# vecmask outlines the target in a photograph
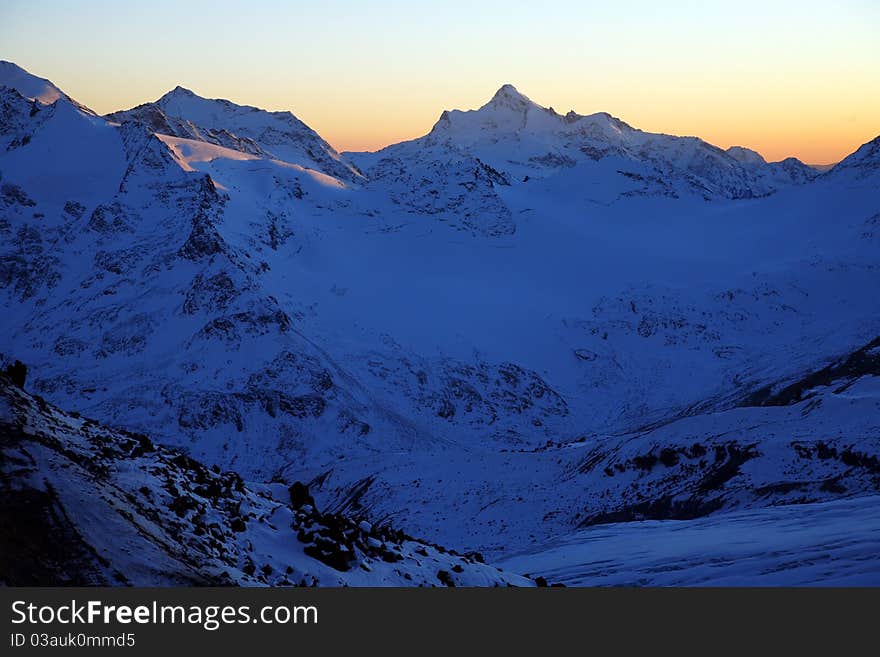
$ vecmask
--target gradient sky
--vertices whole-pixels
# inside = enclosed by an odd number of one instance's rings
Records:
[[[290,109],[340,150],[372,149],[427,133],[443,109],[479,107],[507,81],[542,105],[585,114],[605,110],[644,130],[699,136],[719,146],[746,145],[775,161],[792,154],[811,164],[837,161],[880,133],[880,6],[879,0],[803,1],[673,2],[666,8],[655,2],[628,0],[534,2],[475,0],[354,2],[188,1],[121,2],[42,0],[0,0],[0,55],[55,83],[70,95],[103,114],[154,99],[179,84],[207,97],[220,97],[273,110]]]

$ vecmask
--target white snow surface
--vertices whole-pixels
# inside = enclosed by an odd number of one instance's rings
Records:
[[[12,62],[0,60],[0,85],[15,89],[25,98],[38,101],[43,104],[51,104],[61,98],[68,98],[64,93],[48,80],[34,76]]]
[[[867,496],[829,502],[764,508],[743,512],[731,512],[689,521],[646,521],[595,527],[563,538],[541,551],[512,557],[502,562],[506,568],[530,573],[569,586],[880,586],[880,496]]]
[[[147,103],[127,111],[116,112],[107,117],[113,121],[135,120],[145,123],[158,134],[198,140],[265,157],[301,164],[309,168],[325,169],[328,174],[348,180],[361,179],[360,173],[316,133],[290,112],[268,112],[255,107],[238,105],[224,99],[206,99],[185,88],[177,87],[154,103]]]

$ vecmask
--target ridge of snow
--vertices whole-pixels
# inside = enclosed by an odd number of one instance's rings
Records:
[[[568,170],[577,171],[583,178],[617,178],[616,184],[604,188],[619,190],[612,200],[634,195],[678,197],[689,195],[707,199],[764,197],[788,186],[803,184],[816,176],[814,170],[791,161],[769,164],[753,151],[738,147],[725,151],[698,138],[649,133],[637,129],[605,112],[583,115],[571,111],[563,116],[534,102],[507,83],[499,89],[488,103],[475,110],[445,110],[427,135],[371,153],[350,155],[369,176],[380,174],[385,185],[388,181],[383,172],[394,162],[407,169],[427,166],[439,172],[454,158],[476,160],[492,168],[514,185],[534,179],[545,179],[565,175]]]
[[[880,172],[880,136],[875,138],[859,147],[856,151],[848,156],[838,163],[830,170],[829,174],[840,174],[844,172],[848,172],[855,171],[857,176],[862,178]]]
[[[48,80],[31,74],[11,61],[0,60],[0,86],[7,86],[15,89],[25,97],[31,100],[36,100],[43,104],[49,105],[62,98],[70,100],[68,96]]]
[[[204,98],[184,87],[178,86],[154,102],[143,104],[131,109],[108,114],[107,118],[112,121],[134,120],[142,123],[159,134],[202,141],[256,156],[301,165],[347,182],[356,182],[363,178],[360,172],[314,131],[289,111],[271,112],[247,105],[239,105],[228,100]]]

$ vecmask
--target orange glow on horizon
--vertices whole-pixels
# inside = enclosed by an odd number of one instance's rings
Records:
[[[56,0],[5,0],[0,11],[0,56],[52,81],[71,96],[102,114],[154,100],[179,84],[201,95],[276,110],[290,110],[339,150],[372,150],[427,134],[443,110],[479,108],[504,83],[511,83],[539,104],[582,114],[605,111],[644,131],[696,136],[720,147],[745,146],[773,161],[793,156],[811,164],[835,163],[880,133],[880,4],[873,0],[773,0],[683,2],[560,0],[552,6],[519,0],[357,3],[347,0],[301,3],[154,0],[150,3],[124,3],[110,12],[97,0],[69,3]]]

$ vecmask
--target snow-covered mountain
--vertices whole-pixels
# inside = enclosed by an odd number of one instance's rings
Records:
[[[202,98],[189,90],[178,86],[155,102],[143,104],[129,110],[116,112],[106,116],[109,120],[118,122],[135,121],[146,126],[154,133],[209,143],[252,155],[298,164],[346,181],[356,181],[362,177],[359,171],[342,157],[314,131],[290,112],[269,112],[254,107],[237,105],[227,100]]]
[[[873,142],[820,177],[794,160],[768,164],[753,150],[716,148],[700,140],[644,133],[606,114],[561,116],[505,86],[480,110],[446,112],[428,136],[368,154],[339,155],[295,118],[175,91],[157,102],[103,118],[62,95],[47,103],[27,93],[40,81],[18,74],[0,79],[0,288],[5,313],[0,352],[30,366],[29,390],[58,406],[134,432],[253,482],[307,482],[321,509],[381,524],[388,521],[409,534],[493,559],[543,547],[596,523],[718,515],[732,510],[869,495],[880,485],[872,466],[880,451],[880,419],[875,390],[880,301],[875,294],[880,234],[880,178]]]
[[[370,177],[379,180],[380,184],[400,188],[401,201],[419,209],[418,202],[430,201],[436,211],[438,198],[451,197],[450,213],[462,213],[453,190],[457,184],[489,200],[493,186],[515,185],[566,173],[568,178],[602,180],[601,200],[612,201],[626,196],[698,196],[704,198],[752,198],[765,196],[785,187],[813,180],[818,173],[793,158],[769,165],[758,153],[744,149],[722,150],[697,138],[645,133],[608,114],[598,113],[585,116],[570,111],[563,116],[552,109],[540,106],[508,84],[501,87],[490,101],[476,111],[445,111],[427,136],[373,153],[351,156]],[[503,214],[491,207],[465,205],[465,217]],[[416,189],[415,199],[406,197]],[[429,184],[440,192],[425,189]]]
[[[15,89],[24,97],[29,100],[35,100],[43,104],[51,104],[61,98],[72,100],[52,83],[48,80],[32,75],[17,65],[11,62],[0,60],[0,85]]]
[[[727,154],[745,165],[761,172],[763,176],[775,181],[778,187],[793,184],[803,184],[816,178],[819,172],[813,167],[806,165],[796,158],[790,157],[778,162],[768,163],[760,154],[753,150],[743,147],[736,146],[726,149]]]
[[[834,166],[830,173],[843,177],[855,177],[859,179],[876,178],[880,169],[880,135],[878,137],[863,145],[855,152]]]

